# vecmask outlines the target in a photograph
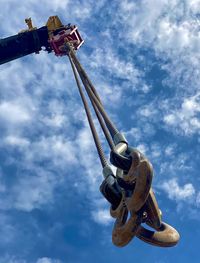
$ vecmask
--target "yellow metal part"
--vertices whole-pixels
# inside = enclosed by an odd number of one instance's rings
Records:
[[[25,21],[28,27],[28,29],[21,30],[19,33],[20,34],[21,33],[28,32],[34,30],[38,29],[36,28],[38,27],[33,27],[32,20],[31,18],[26,18]]]
[[[49,32],[56,30],[62,27],[63,27],[63,25],[58,16],[50,16],[46,24],[47,27]]]
[[[64,26],[58,16],[50,16],[46,24],[46,25],[48,29],[49,34],[50,34],[54,31],[62,27],[64,27]],[[28,29],[21,30],[19,33],[22,33],[30,31],[38,29],[36,28],[38,27],[33,27],[32,20],[31,18],[26,18],[25,21],[28,27]]]
[[[37,29],[36,27],[33,27],[32,20],[31,18],[26,18],[25,21],[28,27],[28,31],[31,31]]]

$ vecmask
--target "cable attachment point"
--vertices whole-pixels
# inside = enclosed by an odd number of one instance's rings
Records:
[[[100,190],[104,197],[105,198],[106,198],[108,202],[110,202],[112,208],[115,209],[118,207],[121,201],[122,197],[122,193],[117,181],[114,175],[110,166],[106,165],[103,169],[103,174],[104,178],[105,178],[100,186]]]
[[[125,153],[131,157],[131,165],[129,169],[125,171],[123,170],[117,169],[117,176],[111,178],[120,191],[121,195],[121,201],[115,197],[117,197],[116,193],[113,189],[114,183],[111,188],[109,182],[106,178],[100,188],[100,190],[111,204],[110,213],[112,217],[116,219],[113,229],[112,236],[112,243],[120,247],[127,245],[135,236],[143,241],[155,246],[168,247],[176,245],[179,240],[179,234],[175,229],[163,222],[162,223],[161,213],[151,186],[153,177],[153,168],[150,162],[138,151],[129,147],[128,147]],[[143,222],[152,228],[153,232],[142,226]],[[121,145],[117,154],[124,153],[123,149]],[[119,178],[119,173],[121,170],[121,175]]]
[[[78,28],[74,25],[66,25],[68,26],[64,26],[58,30],[55,31],[50,34],[49,38],[49,42],[50,46],[55,53],[56,56],[61,56],[68,55],[68,54],[66,50],[65,43],[69,43],[73,48],[74,50],[78,50],[80,47],[84,42],[84,41],[81,37],[78,31]]]
[[[65,41],[63,48],[63,49],[66,53],[66,54],[68,57],[70,53],[73,49],[73,47],[69,42]]]
[[[122,133],[118,132],[120,133],[116,133],[113,138],[113,140],[115,144],[116,145],[120,143],[124,143],[128,144],[128,143],[125,137]]]
[[[102,173],[103,171],[103,175],[105,179],[106,178],[111,175],[114,176],[113,173],[113,172],[110,166],[108,165],[104,167]]]

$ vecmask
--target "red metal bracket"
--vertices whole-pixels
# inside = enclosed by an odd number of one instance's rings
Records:
[[[84,41],[81,37],[76,26],[75,25],[71,26],[71,25],[57,33],[57,34],[50,36],[49,42],[52,49],[53,50],[54,50],[56,56],[62,56],[67,55],[67,53],[65,47],[65,43],[67,42],[71,44],[75,50],[79,49],[80,47],[84,42]]]

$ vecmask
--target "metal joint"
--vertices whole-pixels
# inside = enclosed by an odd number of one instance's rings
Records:
[[[114,177],[113,171],[112,171],[111,167],[107,165],[107,166],[104,167],[102,173],[103,171],[103,175],[105,179],[106,178],[111,175]]]
[[[119,132],[120,133],[115,134],[113,139],[115,144],[116,145],[120,143],[124,143],[128,144],[126,139],[124,135],[123,134]]]

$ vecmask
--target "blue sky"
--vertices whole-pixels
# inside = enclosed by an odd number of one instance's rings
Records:
[[[166,0],[116,1],[110,2],[103,0],[96,1],[56,0],[52,2],[45,0],[23,0],[19,2],[15,0],[0,0],[1,5],[0,18],[0,38],[15,34],[26,27],[23,20],[27,17],[31,17],[35,26],[42,27],[50,15],[58,15],[65,24],[76,24],[85,42],[77,54],[101,96],[107,111],[120,130],[124,132],[130,144],[145,153],[153,164],[155,173],[153,185],[159,205],[163,213],[163,220],[174,226],[180,232],[181,238],[180,243],[174,248],[163,249],[150,246],[135,238],[126,248],[115,248],[111,242],[113,220],[109,215],[109,206],[98,191],[102,179],[101,168],[67,57],[58,58],[53,55],[42,52],[38,55],[34,54],[1,66],[0,77],[0,162],[0,263],[71,263],[94,262],[100,263],[115,262],[151,262],[155,263],[182,262],[199,262],[198,256],[200,231],[199,212],[200,203],[199,156],[200,132],[200,54],[200,0]],[[108,155],[107,145],[103,144]]]

